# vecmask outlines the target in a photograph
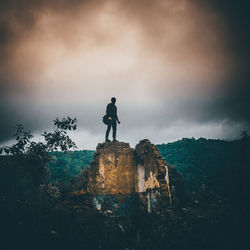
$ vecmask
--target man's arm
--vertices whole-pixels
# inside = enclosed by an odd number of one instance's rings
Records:
[[[120,124],[120,122],[118,118],[117,111],[116,109],[116,117],[115,117],[117,122]]]
[[[111,106],[109,103],[106,108],[106,114],[109,116],[107,117],[111,117]]]

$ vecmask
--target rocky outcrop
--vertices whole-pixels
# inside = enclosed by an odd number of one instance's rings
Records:
[[[162,158],[158,149],[155,145],[151,144],[150,140],[144,139],[140,143],[136,145],[135,152],[136,161],[137,177],[136,191],[140,193],[141,192],[149,192],[152,190],[156,190],[160,191],[161,195],[167,197],[170,205],[172,204],[169,180],[169,176],[168,167],[166,161]]]
[[[159,151],[156,146],[152,144],[149,140],[145,139],[136,144],[135,150],[131,148],[128,143],[120,142],[111,142],[98,144],[91,167],[88,173],[87,192],[95,196],[102,195],[127,195],[137,193],[142,197],[143,193],[149,212],[151,209],[151,202],[160,198],[161,196],[168,200],[168,204],[171,205],[171,195],[169,181],[168,167],[165,160],[161,156]]]
[[[134,151],[130,147],[128,143],[120,142],[111,142],[107,143],[98,144],[94,157],[94,161],[91,163],[91,167],[89,171],[87,187],[87,192],[98,195],[103,194],[130,194],[135,192],[136,174],[135,162]]]
[[[136,147],[135,151],[137,171],[138,173],[138,180],[137,191],[140,192],[146,191],[148,189],[152,189],[158,186],[162,190],[168,190],[169,186],[169,182],[168,167],[165,160],[161,156],[159,151],[155,145],[151,144],[149,140],[146,139],[141,141]],[[144,175],[144,179],[140,177]]]

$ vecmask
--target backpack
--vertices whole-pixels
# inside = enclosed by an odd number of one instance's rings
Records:
[[[103,123],[107,125],[109,124],[108,115],[107,114],[103,116]]]

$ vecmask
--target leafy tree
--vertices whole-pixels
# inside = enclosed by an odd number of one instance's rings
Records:
[[[247,130],[243,130],[242,132],[241,130],[241,136],[240,134],[241,139],[249,139],[249,135]]]
[[[48,165],[49,162],[56,159],[50,152],[57,151],[67,152],[71,149],[75,149],[76,147],[75,143],[71,140],[67,134],[67,130],[76,130],[77,126],[77,122],[76,118],[72,119],[68,117],[61,120],[58,119],[54,120],[54,124],[55,128],[53,132],[44,132],[42,135],[44,139],[44,142],[38,142],[32,141],[33,135],[31,135],[30,131],[25,131],[22,125],[20,124],[16,126],[16,131],[14,135],[17,142],[11,146],[5,146],[0,149],[0,154],[9,155],[5,162],[12,161],[8,165],[14,167],[14,169],[22,173],[22,176],[31,177],[35,186],[39,186],[40,184],[45,182],[46,178],[49,174]]]

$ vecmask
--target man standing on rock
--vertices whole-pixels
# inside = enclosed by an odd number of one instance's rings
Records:
[[[111,98],[111,103],[108,104],[106,110],[106,115],[108,120],[106,134],[105,140],[106,142],[110,142],[110,140],[108,139],[111,128],[112,126],[113,136],[113,141],[116,141],[116,137],[117,121],[119,125],[120,123],[120,122],[117,115],[117,108],[115,104],[116,102],[116,98],[114,97]]]

